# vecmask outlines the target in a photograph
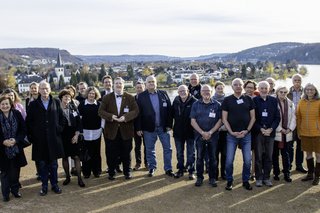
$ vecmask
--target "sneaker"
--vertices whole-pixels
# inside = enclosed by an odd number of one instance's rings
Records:
[[[242,186],[247,190],[252,190],[252,188],[248,181],[245,182],[244,181]]]
[[[209,184],[213,187],[217,187],[217,184],[215,179],[213,178],[212,177],[209,181]]]
[[[253,174],[250,178],[251,181],[255,181],[255,176]]]
[[[133,169],[134,171],[138,171],[141,167],[141,164],[136,164],[134,168]]]
[[[226,186],[225,189],[229,191],[231,191],[233,187],[233,181],[228,181]]]
[[[195,180],[195,175],[193,173],[189,173],[189,177],[188,175],[189,180]]]
[[[203,183],[203,179],[201,178],[197,178],[195,185],[195,186],[200,187]]]
[[[290,174],[285,174],[284,176],[284,180],[287,182],[292,182],[292,179],[290,178]]]
[[[274,185],[272,184],[271,180],[267,179],[269,180],[263,180],[263,182],[266,186],[271,187]]]
[[[179,178],[183,176],[184,174],[183,170],[179,170],[175,175],[174,177],[177,178]]]
[[[256,187],[262,187],[263,185],[263,184],[262,180],[256,180]]]

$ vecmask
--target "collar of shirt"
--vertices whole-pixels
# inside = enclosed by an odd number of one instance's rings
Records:
[[[122,98],[123,94],[123,93],[120,94],[114,93],[116,98]]]
[[[90,105],[94,104],[97,105],[97,101],[96,100],[92,103],[90,103],[86,98],[84,105],[90,104]]]
[[[114,91],[111,89],[109,90],[105,90],[105,93],[106,95],[112,93]]]
[[[148,91],[149,94],[154,95],[152,94],[157,94],[157,90],[153,90],[155,91],[152,93]]]

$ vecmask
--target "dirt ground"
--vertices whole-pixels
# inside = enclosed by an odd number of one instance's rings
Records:
[[[111,181],[107,179],[107,174],[104,172],[100,178],[93,178],[85,179],[86,187],[81,189],[78,185],[76,177],[73,177],[71,183],[67,186],[62,186],[64,176],[60,160],[59,163],[59,184],[64,193],[57,195],[50,191],[47,196],[42,197],[38,195],[40,188],[40,182],[35,179],[35,171],[34,162],[30,160],[31,147],[26,148],[26,152],[29,164],[21,170],[21,182],[24,187],[20,190],[24,197],[21,199],[11,198],[10,202],[6,203],[0,202],[0,212],[87,212],[115,212],[120,213],[137,212],[141,213],[160,212],[253,212],[320,212],[320,186],[312,186],[310,182],[300,182],[303,175],[294,171],[292,173],[293,183],[286,183],[281,175],[281,180],[277,182],[274,181],[274,186],[270,188],[265,187],[258,188],[254,186],[252,191],[247,191],[242,188],[241,176],[242,164],[242,158],[240,150],[237,151],[235,162],[235,182],[233,191],[227,191],[224,189],[226,182],[219,179],[217,188],[212,188],[208,183],[208,178],[206,175],[204,183],[201,187],[194,187],[194,181],[189,181],[187,176],[177,179],[171,178],[165,175],[163,170],[162,149],[160,142],[157,142],[157,150],[158,168],[154,177],[147,177],[147,170],[143,168],[139,171],[133,172],[134,179],[129,180],[125,180],[122,174],[117,176],[115,181]],[[102,142],[103,171],[106,169],[104,151],[104,142]],[[173,168],[176,164],[175,148],[173,144]],[[133,151],[132,153],[132,166],[135,163]]]

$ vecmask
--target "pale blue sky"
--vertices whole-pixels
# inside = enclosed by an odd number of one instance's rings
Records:
[[[320,30],[319,26],[320,16],[317,0],[270,0],[266,1],[252,0],[154,0],[30,0],[26,1],[18,0],[0,0],[0,18],[1,22],[0,48],[21,47],[51,47],[65,49],[74,54],[91,55],[146,54],[161,54],[173,56],[195,56],[216,53],[227,53],[236,52],[248,48],[276,42],[286,41],[312,43],[320,41]]]

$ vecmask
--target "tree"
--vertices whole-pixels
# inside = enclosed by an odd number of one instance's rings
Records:
[[[51,88],[54,89],[55,88],[54,79],[53,81],[53,77],[51,74],[49,77],[49,83]]]
[[[113,78],[115,78],[115,75],[114,71],[110,66],[108,70],[108,75],[109,75]]]
[[[106,74],[106,71],[104,63],[103,65],[102,63],[101,68],[99,73],[99,77],[100,81]]]
[[[274,66],[272,62],[267,61],[265,65],[264,70],[265,71],[271,76],[274,72]]]
[[[62,74],[59,78],[59,84],[58,85],[59,89],[62,89],[65,85],[65,83],[63,75]]]
[[[167,83],[167,75],[165,73],[161,73],[157,75],[156,78],[158,83],[163,85]]]
[[[247,76],[247,69],[245,65],[241,65],[241,76],[242,78],[246,78]]]
[[[127,69],[128,76],[130,80],[134,80],[134,71],[132,66],[130,64],[129,66],[128,64]]]
[[[75,86],[78,85],[76,84],[80,82],[77,81],[77,77],[75,73],[72,73],[71,77],[70,82],[71,85]]]
[[[142,74],[141,72],[142,76],[146,77],[152,74],[153,73],[151,69],[147,67],[145,67],[142,72]]]

